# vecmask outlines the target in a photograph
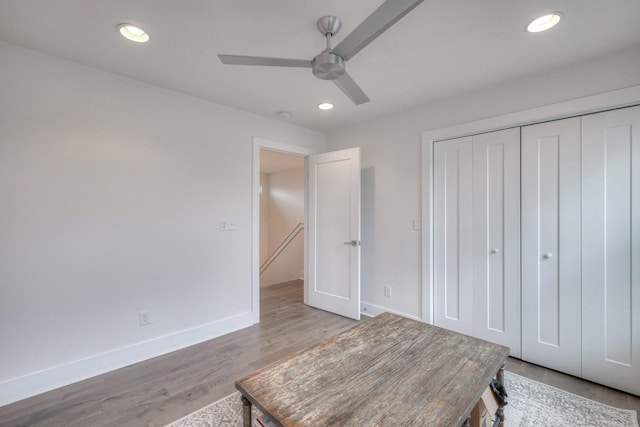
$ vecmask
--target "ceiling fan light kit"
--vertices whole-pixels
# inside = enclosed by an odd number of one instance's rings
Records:
[[[317,21],[317,28],[326,39],[326,49],[316,56],[310,61],[306,60],[218,54],[219,58],[223,64],[240,65],[281,66],[303,68],[311,68],[313,75],[322,80],[331,80],[356,106],[370,101],[368,97],[346,71],[346,62],[404,16],[425,0],[387,0],[340,42],[335,48],[331,48],[331,39],[339,30],[341,26],[341,20],[335,16],[324,16]]]

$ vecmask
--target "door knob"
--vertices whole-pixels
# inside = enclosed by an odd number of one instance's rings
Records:
[[[357,240],[352,240],[344,242],[344,244],[354,246],[359,246],[360,244],[361,243]]]
[[[491,254],[495,254],[499,253],[499,249],[497,248],[495,248],[490,251]]]
[[[543,256],[544,259],[551,259],[553,256],[553,254],[549,252],[547,254],[546,252]]]

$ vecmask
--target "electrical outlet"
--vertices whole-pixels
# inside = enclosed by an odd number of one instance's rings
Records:
[[[145,326],[150,324],[150,310],[144,310],[139,312],[139,325],[141,326]]]
[[[387,285],[388,286],[384,286],[384,295],[387,297],[391,297],[392,295],[392,287]]]

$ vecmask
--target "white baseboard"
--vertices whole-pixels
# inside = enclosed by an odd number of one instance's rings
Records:
[[[383,313],[387,312],[418,321],[423,321],[419,316],[412,315],[395,310],[365,302],[361,301],[361,315],[367,317],[371,318]]]
[[[0,382],[0,407],[42,393],[133,364],[188,347],[255,324],[258,320],[252,311],[241,314],[162,336],[124,347],[119,348],[61,365],[30,373],[23,376],[6,380]]]

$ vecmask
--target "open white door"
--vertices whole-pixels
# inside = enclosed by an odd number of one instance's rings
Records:
[[[307,262],[308,290],[308,305],[358,320],[360,317],[360,148],[352,148],[344,150],[308,156],[308,258]]]

